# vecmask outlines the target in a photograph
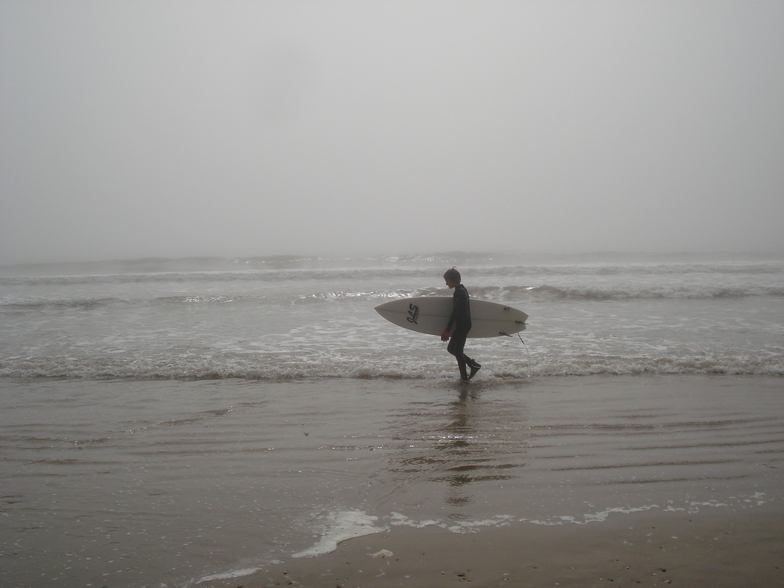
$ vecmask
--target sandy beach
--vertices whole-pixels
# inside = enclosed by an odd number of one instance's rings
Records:
[[[756,378],[650,377],[552,379],[524,385],[528,399],[537,409],[529,412],[524,430],[536,432],[526,441],[525,462],[506,481],[485,474],[493,469],[475,423],[462,445],[440,450],[451,457],[430,457],[442,474],[460,471],[464,477],[430,476],[447,484],[397,487],[393,493],[423,493],[407,500],[410,511],[428,503],[434,515],[434,491],[446,505],[441,518],[410,520],[397,513],[372,521],[384,530],[338,542],[337,549],[311,557],[291,557],[246,576],[204,578],[197,586],[221,588],[284,586],[385,587],[390,586],[429,587],[468,583],[473,586],[686,586],[767,587],[784,582],[784,505],[777,483],[781,480],[782,430],[778,412],[781,380]],[[468,433],[470,407],[498,389],[456,399],[456,427],[445,426],[437,437],[442,440]],[[529,499],[538,503],[533,510],[548,517],[474,517],[470,522],[462,520],[464,512],[492,510],[506,512]],[[589,393],[594,403],[574,409]],[[507,430],[502,436],[515,438],[516,433]],[[427,413],[418,415],[429,427]],[[522,505],[517,512],[530,512]]]
[[[644,375],[541,378],[515,381],[486,377],[465,387],[452,380],[320,379],[281,382],[217,381],[2,381],[3,457],[0,579],[3,586],[24,588],[38,585],[197,588],[450,586],[465,583],[475,586],[772,586],[781,584],[784,555],[784,389],[781,378],[756,376]]]
[[[321,557],[296,559],[240,580],[208,582],[202,586],[258,588],[271,586],[354,587],[384,587],[401,586],[419,588],[465,584],[484,587],[539,586],[581,587],[586,586],[662,586],[763,587],[781,585],[784,580],[784,509],[780,505],[741,513],[713,512],[693,514],[671,513],[642,513],[612,517],[601,523],[550,526],[516,525],[460,535],[437,529],[401,529],[346,541],[334,552]]]

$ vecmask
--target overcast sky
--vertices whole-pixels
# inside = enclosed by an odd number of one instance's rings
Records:
[[[447,251],[775,251],[784,250],[784,1],[424,1],[78,1],[0,0],[0,263],[165,256],[396,253]]]

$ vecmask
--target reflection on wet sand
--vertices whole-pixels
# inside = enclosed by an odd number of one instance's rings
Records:
[[[393,438],[404,442],[393,456],[390,472],[402,475],[406,484],[436,483],[445,487],[444,503],[450,506],[462,507],[472,503],[482,496],[482,482],[499,482],[519,477],[521,469],[526,466],[526,434],[524,402],[499,399],[483,399],[481,384],[459,385],[456,400],[439,403],[416,402],[408,406],[400,416],[400,428]]]
[[[440,519],[504,520],[508,517],[547,525],[602,520],[610,513],[657,508],[690,512],[705,506],[745,507],[770,501],[782,448],[779,390],[775,381],[756,384],[757,396],[752,404],[737,393],[738,383],[725,386],[699,381],[704,387],[695,391],[695,379],[674,380],[666,387],[656,387],[653,395],[644,386],[657,384],[659,380],[631,379],[629,387],[599,378],[580,382],[549,382],[546,393],[538,392],[536,383],[507,385],[480,382],[456,388],[452,394],[436,393],[431,401],[426,394],[392,413],[387,433],[392,443],[380,478],[393,481],[382,500],[374,501],[381,512],[386,508],[416,518],[436,508]]]

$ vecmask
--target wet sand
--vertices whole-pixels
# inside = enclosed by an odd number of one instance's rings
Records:
[[[500,402],[503,390],[493,389],[460,399],[437,414],[448,418],[440,427],[421,407],[400,437],[407,441],[405,458],[396,455],[378,482],[390,492],[388,516],[377,507],[375,524],[385,530],[341,541],[335,550],[313,557],[292,557],[251,574],[200,581],[198,587],[221,588],[284,586],[323,587],[435,587],[467,584],[473,586],[612,586],[763,587],[784,585],[784,500],[781,493],[782,449],[781,407],[784,384],[779,378],[641,377],[556,379],[532,383],[522,401],[528,408],[519,424],[513,421],[515,401]],[[415,440],[424,440],[422,451],[410,455]],[[406,473],[404,482],[395,483],[395,471]],[[491,459],[502,453],[502,463]]]
[[[443,380],[334,379],[287,382],[200,381],[100,382],[64,381],[0,382],[0,435],[4,441],[0,530],[0,585],[21,588],[37,585],[196,588],[449,586],[467,583],[473,586],[784,586],[784,379],[778,377],[641,375],[546,378],[522,382],[484,377],[466,387]]]
[[[438,528],[413,529],[395,528],[388,532],[354,539],[341,543],[336,551],[319,557],[295,559],[248,577],[203,583],[199,586],[258,588],[272,586],[339,587],[375,587],[400,586],[418,588],[459,585],[504,587],[515,586],[535,587],[544,586],[576,587],[595,586],[666,586],[761,587],[784,585],[784,505],[776,504],[741,512],[732,512],[718,509],[694,514],[674,513],[641,513],[612,516],[603,522],[546,526],[518,524],[466,534],[457,534]]]

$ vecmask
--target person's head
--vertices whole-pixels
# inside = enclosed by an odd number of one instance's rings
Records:
[[[444,277],[446,284],[449,288],[453,288],[461,283],[461,276],[458,270],[454,266],[452,268],[446,271],[443,277]]]

